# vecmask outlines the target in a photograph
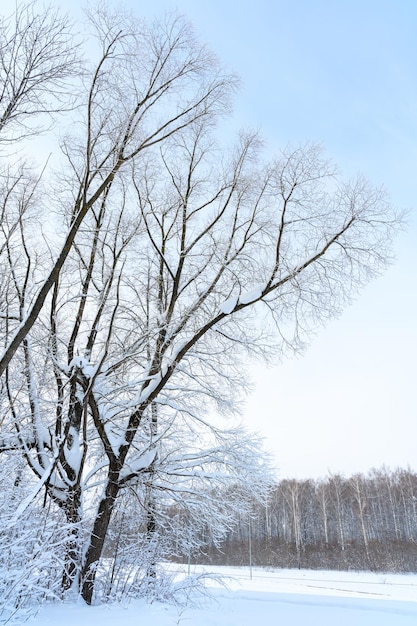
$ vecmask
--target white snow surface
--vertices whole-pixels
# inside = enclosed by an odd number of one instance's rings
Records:
[[[257,285],[249,290],[241,294],[237,297],[232,297],[223,302],[220,306],[220,311],[226,315],[229,315],[235,308],[239,304],[248,304],[256,301],[260,299],[265,288],[265,285]]]
[[[257,300],[260,299],[265,287],[264,285],[257,285],[257,286],[248,291],[245,292],[240,295],[239,299],[239,303],[246,304],[248,304]]]
[[[159,603],[148,604],[143,600],[131,601],[125,605],[106,605],[87,607],[81,603],[44,605],[37,615],[28,622],[32,626],[75,626],[89,626],[94,623],[103,626],[136,626],[140,624],[151,624],[155,626],[252,626],[260,624],[270,625],[303,626],[417,626],[417,574],[406,575],[298,570],[272,570],[253,568],[251,579],[249,568],[201,567],[191,567],[191,574],[203,571],[218,573],[228,577],[225,588],[213,580],[210,584],[212,599],[203,598],[198,606],[181,607]],[[178,566],[182,576],[187,576],[187,566]]]
[[[220,307],[220,311],[226,315],[228,315],[233,311],[236,306],[238,302],[238,298],[236,297],[232,297],[222,303]]]

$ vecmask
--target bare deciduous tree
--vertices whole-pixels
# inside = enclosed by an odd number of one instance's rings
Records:
[[[334,315],[389,259],[390,241],[400,221],[383,192],[362,179],[345,182],[316,145],[288,148],[273,162],[263,161],[258,136],[244,133],[229,151],[216,140],[216,123],[227,108],[235,79],[223,75],[206,49],[198,44],[183,20],[173,19],[150,25],[128,22],[97,12],[93,18],[102,53],[85,77],[85,102],[80,104],[62,146],[67,162],[60,179],[60,192],[49,202],[66,233],[56,259],[52,250],[41,251],[20,216],[4,237],[5,264],[12,279],[5,282],[7,325],[3,329],[6,410],[1,446],[21,453],[39,482],[33,495],[42,491],[64,512],[69,529],[62,589],[79,584],[83,598],[91,604],[97,570],[118,497],[132,488],[147,509],[148,531],[154,533],[159,494],[168,494],[171,504],[183,494],[193,494],[191,509],[196,506],[202,478],[213,486],[204,493],[219,512],[221,505],[215,495],[219,487],[238,481],[241,497],[262,497],[267,480],[256,443],[237,430],[221,428],[213,415],[236,412],[240,394],[248,387],[243,366],[248,358],[299,349],[318,326]],[[42,274],[50,254],[53,264]]]
[[[16,351],[34,324],[52,287],[57,280],[85,216],[108,191],[117,175],[147,150],[163,142],[194,121],[210,117],[212,121],[226,106],[235,81],[232,76],[221,74],[212,55],[196,41],[189,27],[177,18],[158,25],[142,26],[130,16],[112,15],[97,11],[93,16],[100,56],[84,77],[81,100],[72,104],[82,109],[82,116],[76,120],[82,130],[77,141],[73,136],[70,145],[63,144],[75,185],[71,190],[71,209],[68,215],[67,233],[49,271],[24,318],[9,339],[0,360],[0,375],[2,375]],[[47,94],[59,98],[63,79],[73,70],[74,58],[66,37],[64,23],[55,17],[33,17],[29,9],[22,9],[16,15],[16,32],[8,36],[4,26],[5,41],[2,53],[8,86],[9,65],[22,70],[10,76],[11,85],[4,95],[5,101],[4,124],[18,124],[25,128],[26,120],[39,113],[51,112],[55,109],[46,98]],[[44,44],[42,37],[43,30],[50,28],[50,33]],[[27,49],[28,59],[13,50]],[[15,94],[14,82],[19,88]],[[33,55],[37,62],[30,63]],[[25,74],[27,64],[29,75]]]
[[[44,127],[46,118],[51,122],[55,114],[71,107],[72,96],[70,96],[69,81],[74,78],[78,70],[77,49],[70,22],[56,11],[49,9],[41,13],[37,12],[34,2],[17,6],[16,11],[12,16],[0,18],[0,143],[15,143],[30,135],[38,135]]]

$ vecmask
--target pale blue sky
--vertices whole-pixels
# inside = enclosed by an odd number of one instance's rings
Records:
[[[329,471],[349,474],[383,465],[417,467],[417,414],[415,394],[416,381],[417,323],[417,3],[413,0],[261,0],[255,1],[229,0],[154,0],[147,2],[129,0],[124,3],[138,14],[153,15],[175,8],[190,19],[198,34],[243,81],[230,128],[259,127],[271,152],[289,142],[298,143],[312,140],[320,142],[348,176],[362,171],[378,184],[384,184],[390,190],[394,204],[412,210],[410,228],[397,242],[397,263],[380,279],[368,287],[353,306],[319,335],[303,359],[294,359],[268,371],[256,366],[257,389],[246,407],[245,424],[263,431],[281,476],[320,476]],[[85,3],[62,0],[54,4],[75,10]],[[12,0],[2,0],[2,7],[14,6]]]

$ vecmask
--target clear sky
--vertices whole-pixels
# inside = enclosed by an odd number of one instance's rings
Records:
[[[237,98],[233,126],[259,128],[271,152],[290,142],[296,144],[311,140],[320,142],[348,176],[362,171],[375,183],[387,186],[394,204],[411,210],[409,229],[396,242],[397,261],[384,276],[366,288],[353,305],[319,334],[303,357],[289,360],[273,368],[253,367],[256,389],[248,402],[244,417],[245,424],[265,435],[280,476],[315,477],[337,472],[348,474],[384,465],[417,468],[416,356],[417,352],[417,1],[411,0],[244,0],[126,0],[125,4],[138,14],[158,15],[165,10],[176,9],[190,19],[200,37],[242,78],[243,87]],[[50,2],[76,12],[84,3],[79,0]],[[14,0],[2,0],[1,7],[13,7]]]

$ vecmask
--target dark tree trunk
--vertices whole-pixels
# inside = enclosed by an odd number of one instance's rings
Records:
[[[67,520],[70,525],[70,534],[66,548],[63,577],[62,578],[62,593],[71,588],[79,571],[80,561],[80,546],[79,541],[80,519],[81,494],[80,489],[78,488],[71,492],[65,504],[64,508]]]
[[[149,491],[147,505],[147,512],[146,533],[148,545],[148,553],[147,576],[148,580],[156,578],[156,564],[155,545],[156,531],[157,529],[155,504],[152,486]]]
[[[98,564],[102,554],[103,548],[115,502],[120,488],[118,480],[118,473],[110,472],[106,489],[104,496],[100,503],[90,538],[90,543],[86,555],[81,578],[81,595],[87,604],[91,604],[93,596],[96,573]]]

